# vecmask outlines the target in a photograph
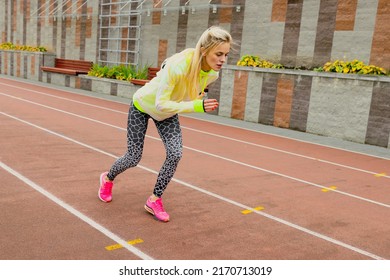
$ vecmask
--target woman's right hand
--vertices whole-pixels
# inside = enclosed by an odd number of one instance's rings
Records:
[[[204,111],[207,112],[209,112],[213,111],[217,108],[219,104],[217,100],[215,99],[207,99],[203,100]]]

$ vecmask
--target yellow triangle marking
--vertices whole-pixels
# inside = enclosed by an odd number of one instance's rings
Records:
[[[321,189],[323,193],[324,192],[327,192],[332,191],[337,189],[337,187],[335,186],[329,186],[331,187]]]
[[[373,175],[376,177],[383,177],[387,175],[387,174],[383,172],[384,173],[380,173]]]
[[[248,214],[252,213],[253,211],[254,210],[259,211],[264,210],[264,207],[260,206],[256,207],[252,209],[247,209],[240,212],[245,215]]]
[[[105,249],[109,251],[110,251],[122,248],[123,246],[119,244],[113,244],[115,245],[106,246]],[[133,245],[141,243],[143,243],[143,240],[141,239],[137,239],[128,241],[126,242],[130,245]]]

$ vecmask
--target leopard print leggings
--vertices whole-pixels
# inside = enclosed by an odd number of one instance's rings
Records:
[[[166,159],[158,175],[153,194],[158,197],[162,196],[168,184],[171,180],[176,170],[178,164],[182,156],[182,134],[178,116],[177,114],[162,121],[157,121],[153,119],[166,150]],[[110,180],[114,181],[115,177],[129,168],[134,167],[140,162],[142,155],[144,145],[144,141],[148,125],[149,115],[141,112],[132,104],[130,107],[128,117],[127,140],[128,150],[122,157],[118,158],[112,166],[107,176]]]

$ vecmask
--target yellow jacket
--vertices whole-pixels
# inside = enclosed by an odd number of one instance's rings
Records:
[[[202,93],[207,86],[218,78],[219,73],[213,70],[208,72],[202,71],[199,75],[199,81],[198,88],[201,91],[195,95],[187,89],[186,79],[191,61],[194,53],[194,49],[188,49],[176,54],[164,61],[162,68],[152,80],[136,91],[133,97],[134,104],[140,111],[148,114],[156,120],[160,121],[179,113],[200,112],[204,112],[202,98],[198,94]]]

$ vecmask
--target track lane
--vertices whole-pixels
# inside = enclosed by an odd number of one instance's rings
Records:
[[[50,166],[51,166],[51,165],[50,164]],[[289,233],[289,235],[290,235],[290,234]]]
[[[88,139],[87,134],[91,134],[91,131],[96,131],[96,127],[88,131],[85,131],[85,135],[83,136],[83,132],[82,134],[78,129],[74,128],[74,124],[75,122],[73,119],[73,125],[66,126],[68,125],[59,123],[61,124],[59,126],[55,126],[55,128],[58,128],[71,131],[68,133],[74,133],[75,135],[79,135],[82,137],[85,137],[85,139]],[[103,129],[102,133],[98,133],[98,139],[92,141],[96,141],[96,143],[102,144],[107,146],[107,142],[108,144],[110,142],[110,145],[112,144],[113,147],[118,147],[118,151],[121,145],[123,150],[123,141],[122,139],[121,144],[117,144],[111,142],[116,142],[116,141],[109,141],[102,139],[102,135],[108,135],[104,132],[109,130],[110,129]],[[161,155],[163,151],[162,151],[161,147],[157,149],[159,152],[158,157],[155,157],[153,156],[154,152],[149,154],[147,154],[145,159],[148,160],[150,159],[150,162],[154,162],[156,158],[160,158]],[[191,164],[193,164],[193,162],[189,162],[184,164],[183,169],[180,167],[180,171],[183,172],[178,174],[192,174],[192,173],[188,171],[184,172],[187,168],[191,168]],[[40,119],[37,111],[34,111],[31,115],[30,117],[35,120],[44,121],[48,120],[43,115],[41,119]],[[191,158],[192,159],[200,156],[195,154],[197,153],[186,156],[187,158]],[[63,117],[59,117],[59,115],[55,115],[58,116],[50,119],[54,119],[58,121],[59,121],[64,118]],[[118,131],[120,132],[117,134],[118,138],[123,138],[123,132]],[[148,141],[149,148],[153,145],[154,141]],[[207,166],[206,165],[205,172],[208,170],[212,170],[212,164],[211,167]],[[21,111],[26,112],[28,111],[30,107],[28,106]],[[85,130],[85,126],[82,126],[81,130]],[[226,167],[225,162],[224,164],[222,164],[225,169]],[[172,202],[173,203],[175,203],[175,200],[173,197]],[[181,215],[181,212],[180,212],[175,215]],[[204,162],[204,158],[203,160],[202,158],[200,162]],[[149,181],[153,183],[153,178]],[[224,182],[226,181],[221,181],[222,184],[226,183]],[[199,256],[203,253],[199,252]],[[207,180],[204,184],[205,185],[207,184]],[[47,114],[47,111],[45,111],[45,114]],[[181,201],[177,201],[176,203],[178,203]],[[110,147],[109,145],[110,149],[111,149],[111,145]],[[160,164],[156,164],[156,166],[158,165]],[[240,244],[244,244],[244,242]],[[221,179],[218,180],[222,180],[222,177]],[[253,217],[254,215],[250,216]],[[201,229],[205,230],[204,228]],[[76,122],[79,123],[79,122],[80,121]],[[90,125],[91,124],[87,125],[90,126]],[[161,146],[161,143],[159,145]],[[210,214],[209,211],[208,214]],[[207,217],[207,216],[208,215],[204,216]],[[115,132],[114,135],[116,134]],[[232,173],[227,173],[230,174]],[[218,185],[217,188],[218,190]],[[221,190],[221,185],[220,188]],[[177,189],[176,187],[175,190]],[[239,216],[242,214],[238,215]]]
[[[288,178],[302,183],[311,185],[320,188],[340,188],[333,191],[341,194],[346,195],[386,207],[390,207],[388,201],[379,201],[383,199],[389,199],[382,194],[387,188],[387,176],[374,176],[380,172],[361,172],[367,174],[360,174],[360,170],[349,168],[346,172],[351,170],[358,173],[353,173],[349,176],[349,180],[346,185],[353,192],[342,191],[339,186],[334,186],[334,184],[344,180],[345,171],[339,166],[332,166],[326,170],[320,160],[310,164],[310,172],[305,172],[305,178],[295,176],[306,169],[309,159],[300,157],[294,161],[294,165],[290,165],[290,159],[286,153],[282,154],[278,153],[275,155],[268,150],[258,154],[258,149],[253,149],[250,145],[244,149],[233,146],[227,144],[225,146],[210,136],[203,139],[200,143],[216,143],[216,145],[204,145],[201,150],[189,147],[185,145],[185,148],[218,157],[223,160],[234,162],[245,165],[250,168],[252,168]],[[125,129],[117,125],[113,125],[100,120],[75,113],[69,112],[65,110],[21,98],[3,94],[3,96],[10,97],[15,99],[60,112],[97,123],[115,128],[119,130],[125,131]],[[377,158],[376,165],[380,165],[380,170],[390,170],[390,161],[386,161]],[[149,138],[160,141],[157,132],[152,129]],[[231,155],[241,156],[237,160],[229,158],[223,155],[225,151],[229,151]],[[197,144],[196,136],[191,135],[188,139],[195,140],[191,142]],[[215,150],[220,152],[222,155],[215,154]],[[358,192],[353,191],[358,186]],[[326,179],[318,181],[321,177]],[[252,164],[248,160],[252,159]],[[262,167],[257,167],[260,163]],[[364,195],[369,196],[364,199]],[[208,148],[210,152],[207,152]]]

